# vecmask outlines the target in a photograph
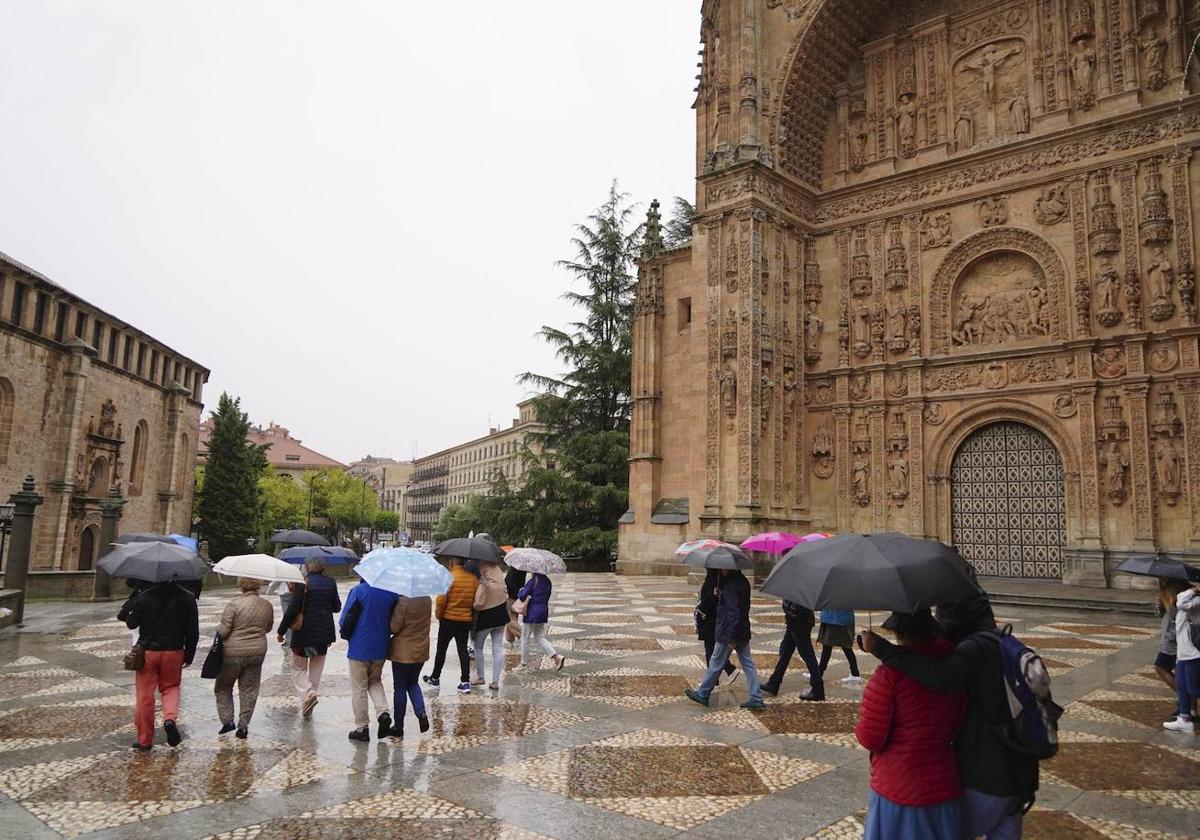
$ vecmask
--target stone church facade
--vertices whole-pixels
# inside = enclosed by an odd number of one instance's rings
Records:
[[[901,531],[954,543],[985,574],[1102,586],[1130,585],[1111,568],[1134,552],[1200,553],[1200,348],[1194,267],[1200,79],[1187,58],[1200,27],[1200,2],[1192,0],[704,0],[697,100],[697,217],[691,246],[665,251],[652,231],[639,272],[634,338],[631,506],[621,525],[619,569],[631,573],[680,571],[671,551],[684,539],[702,534],[735,541],[759,530]]]
[[[37,573],[93,570],[99,552],[104,505],[120,504],[119,532],[190,533],[195,463],[203,388],[210,371],[156,339],[83,300],[31,268],[0,253],[0,501],[21,489],[23,477],[32,474],[44,499],[35,516],[29,568]]]

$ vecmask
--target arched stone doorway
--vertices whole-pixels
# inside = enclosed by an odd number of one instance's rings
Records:
[[[77,568],[82,571],[91,570],[94,566],[98,535],[98,529],[96,525],[90,525],[81,531],[79,547]]]
[[[980,574],[1024,578],[1061,580],[1063,572],[1063,548],[1067,541],[1064,475],[1061,454],[1045,434],[1024,423],[1001,421],[984,426],[967,436],[954,455],[950,473],[951,541]]]

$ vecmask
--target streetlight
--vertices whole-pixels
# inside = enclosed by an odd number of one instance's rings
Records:
[[[7,502],[0,504],[0,571],[3,571],[3,564],[5,544],[7,535],[10,531],[13,520],[15,505]]]

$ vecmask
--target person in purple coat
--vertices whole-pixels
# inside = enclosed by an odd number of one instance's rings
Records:
[[[517,670],[526,670],[528,663],[528,650],[530,638],[534,639],[544,652],[551,657],[556,669],[561,670],[565,663],[565,657],[559,654],[546,637],[546,633],[549,616],[549,602],[552,590],[552,585],[549,577],[535,572],[518,593],[518,604],[528,599],[523,615],[523,623],[521,639],[521,660]]]

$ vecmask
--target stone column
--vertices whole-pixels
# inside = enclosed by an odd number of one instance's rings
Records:
[[[68,522],[70,515],[70,496],[75,489],[75,481],[81,478],[86,482],[86,474],[79,475],[77,460],[82,461],[85,444],[84,435],[88,375],[95,350],[76,337],[67,341],[68,361],[63,373],[64,389],[64,424],[59,436],[62,458],[58,466],[58,476],[52,475],[49,484],[50,502],[44,514],[52,516],[54,540],[47,567],[59,569],[66,568]]]
[[[113,486],[110,490],[107,498],[100,503],[102,519],[99,537],[98,559],[101,559],[111,551],[118,534],[124,501],[117,486]],[[112,599],[112,578],[105,572],[100,569],[98,562],[95,572],[94,595],[93,600],[106,601]]]
[[[35,492],[36,488],[32,475],[27,475],[20,491],[11,495],[9,501],[15,505],[4,578],[5,588],[20,590],[16,611],[16,624],[22,626],[25,605],[28,575],[32,544],[32,537],[35,513],[38,506],[42,504],[44,498]]]
[[[1134,536],[1135,545],[1140,549],[1151,551],[1155,549],[1156,536],[1153,488],[1151,482],[1151,461],[1148,422],[1148,385],[1143,383],[1126,384],[1124,389],[1128,399],[1130,423],[1130,462],[1131,466]]]

